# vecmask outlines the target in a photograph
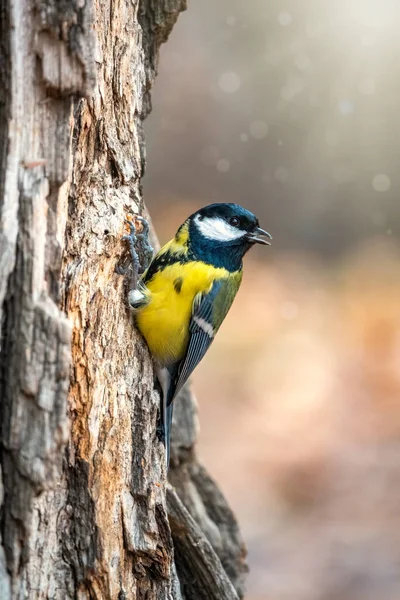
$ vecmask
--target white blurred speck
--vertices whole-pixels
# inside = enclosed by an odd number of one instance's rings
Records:
[[[240,88],[241,84],[241,80],[239,76],[236,72],[230,71],[231,72],[226,72],[221,75],[219,79],[219,85],[220,89],[226,93],[230,94],[236,92]]]
[[[249,127],[250,135],[255,139],[262,139],[267,135],[268,131],[268,124],[261,120],[256,120],[252,122],[251,122]]]
[[[291,301],[287,301],[281,304],[280,311],[281,317],[286,320],[291,320],[295,319],[298,315],[299,310],[297,304]]]
[[[386,234],[387,236],[391,236],[393,234],[392,229],[391,230],[390,228],[386,230]]]
[[[311,63],[310,59],[306,53],[298,53],[295,58],[295,63],[299,70],[306,70],[310,67]]]
[[[216,167],[219,172],[228,172],[230,168],[230,164],[228,160],[224,158],[222,158],[218,160],[216,164]]]
[[[375,93],[376,89],[375,82],[373,78],[371,77],[366,77],[359,82],[358,86],[359,92],[365,95],[372,95]]]
[[[380,192],[385,192],[389,190],[391,186],[391,181],[389,177],[385,174],[379,174],[375,175],[372,181],[372,185],[375,191]]]
[[[236,23],[236,17],[229,15],[226,20],[227,24],[230,26],[234,26]]]
[[[334,146],[338,145],[339,141],[339,138],[338,133],[332,130],[326,130],[325,135],[325,140],[327,145],[330,146]]]
[[[249,135],[246,133],[241,133],[240,136],[240,140],[243,142],[247,142],[249,139]]]
[[[304,84],[303,80],[299,77],[291,77],[285,84],[281,89],[280,94],[281,98],[287,101],[291,101],[294,97],[302,92],[304,88]]]
[[[279,166],[274,172],[274,178],[278,181],[283,183],[284,182],[288,179],[289,173],[288,169],[287,168],[283,166]]]
[[[282,26],[287,26],[291,24],[293,19],[291,14],[287,11],[281,11],[278,15],[278,19],[277,17],[278,23]]]
[[[283,141],[282,140],[278,140],[277,144],[278,142],[278,146],[282,146],[283,145]]]
[[[344,115],[346,115],[350,114],[354,112],[354,104],[350,101],[346,99],[344,99],[339,101],[338,108],[340,113]]]
[[[218,148],[215,146],[206,146],[206,147],[202,149],[200,156],[202,163],[206,165],[207,166],[215,166],[220,156],[220,152]]]

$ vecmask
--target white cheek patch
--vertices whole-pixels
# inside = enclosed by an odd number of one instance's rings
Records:
[[[212,240],[227,241],[231,241],[242,238],[246,235],[246,232],[239,229],[231,225],[221,218],[207,218],[201,219],[197,215],[195,222],[200,232],[205,237]]]

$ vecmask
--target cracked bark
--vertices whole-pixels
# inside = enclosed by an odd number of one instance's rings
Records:
[[[146,163],[142,121],[151,109],[150,89],[156,74],[159,45],[166,40],[186,0],[146,0],[60,3],[53,0],[7,0],[0,5],[0,133],[1,146],[0,165],[0,417],[1,421],[0,474],[1,534],[0,547],[0,595],[1,599],[167,599],[236,598],[242,596],[245,568],[243,543],[234,517],[215,483],[197,461],[194,449],[197,430],[195,401],[189,388],[178,399],[173,431],[171,481],[176,491],[166,481],[162,447],[155,436],[158,398],[153,388],[153,372],[148,350],[135,330],[125,302],[125,282],[114,270],[127,251],[121,242],[125,214],[144,210],[140,181]]]

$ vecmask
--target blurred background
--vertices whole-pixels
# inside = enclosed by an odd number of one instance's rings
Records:
[[[238,516],[249,553],[248,600],[400,600],[400,231],[400,5],[397,0],[251,0],[191,0],[162,50],[158,76],[153,95],[153,111],[146,123],[148,166],[144,182],[145,196],[161,241],[166,242],[189,213],[210,202],[237,202],[254,211],[274,239],[272,248],[255,248],[246,258],[244,281],[236,301],[213,346],[192,379],[199,402],[201,429],[199,452],[203,461],[220,484]]]

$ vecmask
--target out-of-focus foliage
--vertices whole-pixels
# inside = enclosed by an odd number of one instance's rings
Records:
[[[398,600],[400,596],[400,278],[399,262],[400,190],[400,6],[391,0],[295,0],[281,1],[193,0],[162,52],[159,77],[154,94],[154,111],[147,124],[149,164],[145,185],[146,197],[162,242],[169,238],[188,213],[211,201],[236,201],[254,210],[274,237],[273,247],[253,250],[246,259],[243,287],[211,350],[195,373],[194,382],[200,402],[202,458],[223,487],[239,517],[249,549],[249,600]]]

